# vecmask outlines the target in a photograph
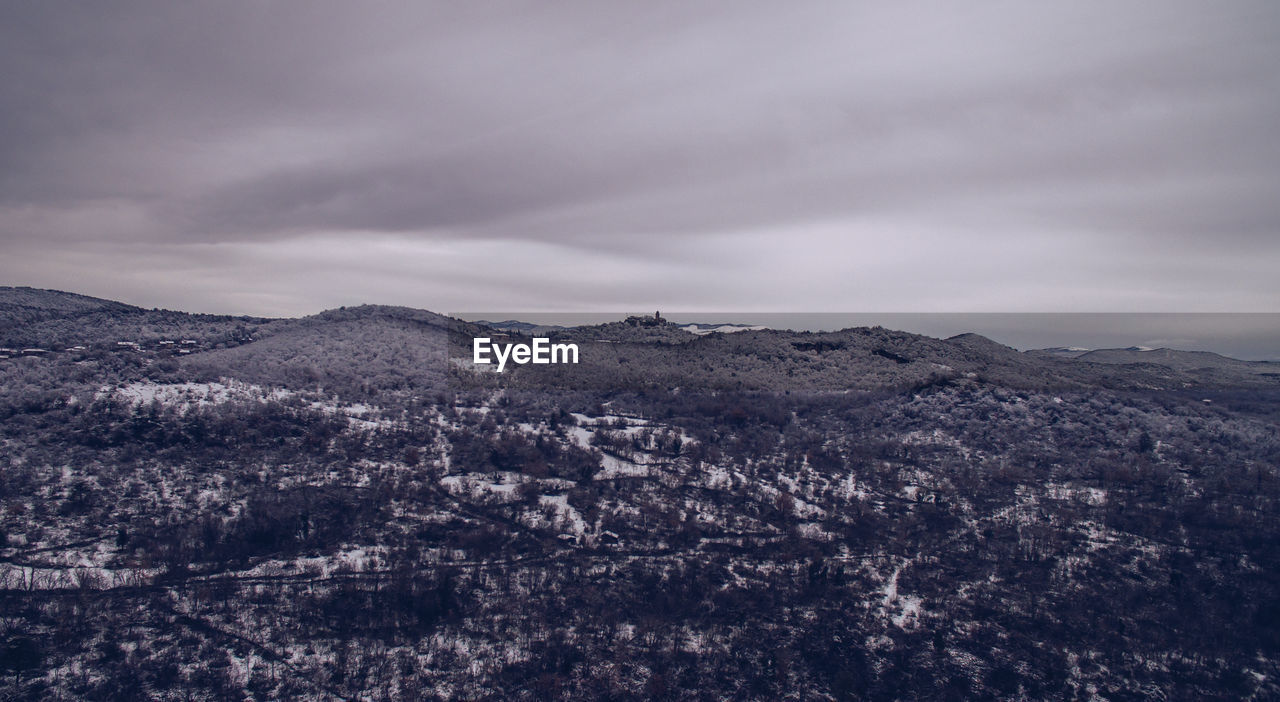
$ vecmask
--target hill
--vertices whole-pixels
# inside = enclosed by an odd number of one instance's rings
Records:
[[[107,310],[125,312],[140,309],[123,303],[66,292],[25,287],[0,286],[0,329],[56,318],[75,318],[94,312]]]
[[[671,324],[622,322],[556,331],[555,339],[582,345],[578,366],[517,366],[501,374],[471,366],[470,341],[476,334],[514,342],[528,337],[411,308],[365,305],[294,319],[233,318],[148,310],[53,292],[8,289],[12,337],[73,339],[75,346],[0,359],[0,697],[114,699],[780,699],[1274,699],[1280,694],[1280,390],[1273,375],[1216,355],[1121,350],[1069,358],[1016,350],[972,333],[943,340],[876,327],[821,333],[755,330],[697,335]]]
[[[447,340],[451,329],[466,325],[434,313],[402,307],[367,305],[328,311],[296,320],[283,320],[258,329],[258,337],[247,343],[183,358],[184,366],[204,378],[235,377],[257,383],[293,388],[317,386],[349,396],[360,396],[381,390],[439,391],[444,387],[447,370]]]
[[[270,324],[272,320],[261,318],[198,314],[156,309],[149,310],[117,302],[57,291],[26,288],[0,287],[0,346],[15,348],[37,347],[56,352],[71,346],[108,347],[121,342],[152,346],[162,341],[194,340],[203,348],[238,343],[252,336],[261,326]]]
[[[1090,351],[1076,356],[1075,360],[1088,363],[1123,364],[1155,364],[1176,370],[1203,374],[1207,373],[1218,374],[1263,375],[1280,373],[1280,364],[1262,361],[1243,361],[1204,351],[1184,351],[1165,348],[1145,349],[1131,347],[1120,349],[1103,349]]]

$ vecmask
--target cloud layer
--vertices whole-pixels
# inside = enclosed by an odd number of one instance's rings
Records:
[[[1280,202],[1274,192],[1280,177],[1280,7],[1268,2],[980,3],[381,3],[139,2],[71,8],[57,3],[14,3],[0,10],[0,271],[5,281],[209,311],[293,314],[364,300],[440,309],[677,309],[929,311],[1280,310]]]

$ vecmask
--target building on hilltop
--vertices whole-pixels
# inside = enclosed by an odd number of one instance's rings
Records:
[[[631,326],[650,327],[663,326],[668,322],[660,316],[660,311],[655,311],[653,317],[637,315],[628,316],[624,321]]]

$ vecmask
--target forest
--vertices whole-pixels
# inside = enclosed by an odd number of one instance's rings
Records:
[[[822,334],[758,331],[700,336],[660,326],[603,325],[565,333],[582,345],[580,365],[510,367],[501,376],[463,363],[473,325],[407,308],[355,307],[294,320],[200,317],[21,289],[0,298],[6,354],[0,370],[0,699],[830,699],[1264,699],[1280,697],[1280,425],[1280,384],[1269,366],[1088,363],[1024,353],[972,336],[942,340],[874,328]]]

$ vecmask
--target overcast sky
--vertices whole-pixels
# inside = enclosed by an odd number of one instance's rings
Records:
[[[1050,311],[1280,311],[1280,2],[696,2],[170,2],[147,2],[8,2],[0,15],[0,284],[33,285],[188,311],[293,315],[364,301],[451,310]]]

